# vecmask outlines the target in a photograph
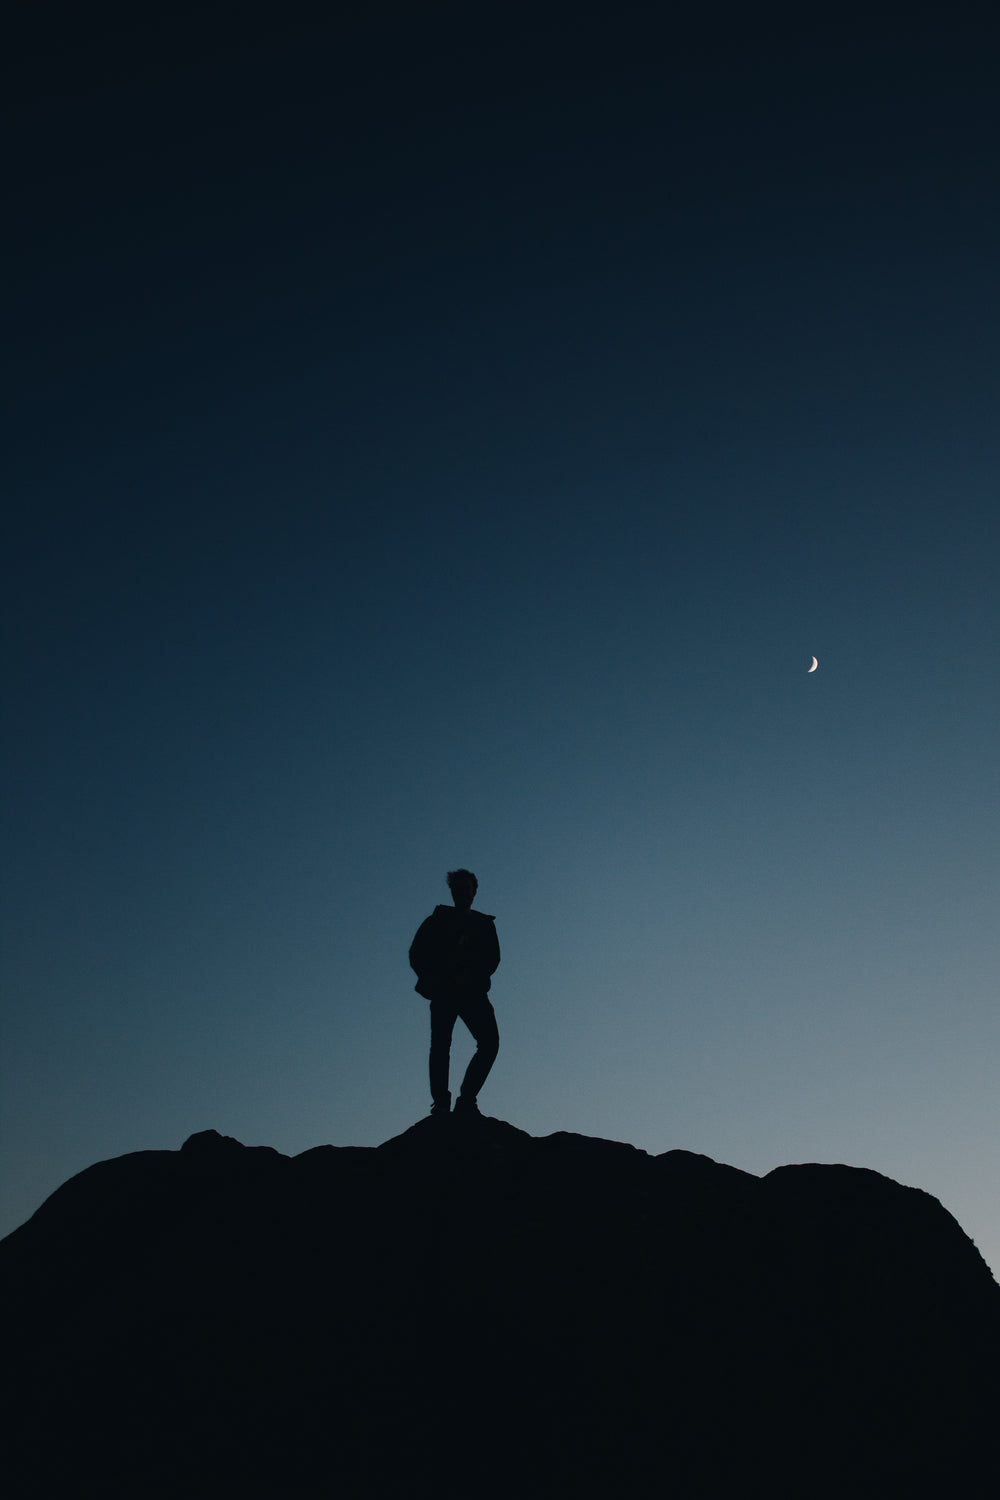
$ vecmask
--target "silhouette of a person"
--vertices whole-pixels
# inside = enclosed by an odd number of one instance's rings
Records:
[[[477,1050],[469,1062],[454,1111],[478,1116],[477,1096],[498,1054],[499,1036],[494,1008],[488,997],[492,976],[500,962],[500,950],[493,917],[471,909],[479,885],[476,876],[465,868],[448,872],[447,879],[454,906],[439,905],[419,927],[409,951],[409,961],[417,976],[416,991],[430,1000],[431,1037],[429,1067],[433,1115],[449,1113],[452,1104],[449,1089],[450,1050],[455,1020],[461,1018],[477,1043]]]

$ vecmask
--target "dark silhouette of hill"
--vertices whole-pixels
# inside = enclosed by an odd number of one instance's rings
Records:
[[[867,1170],[836,1165],[784,1166],[761,1179],[683,1150],[652,1157],[628,1145],[562,1133],[537,1140],[501,1120],[424,1120],[379,1148],[318,1147],[292,1159],[205,1130],[176,1151],[140,1152],[95,1165],[69,1181],[0,1246],[3,1293],[7,1495],[168,1497],[429,1496],[992,1496],[998,1493],[997,1418],[1000,1411],[1000,1290],[973,1244],[935,1198]]]

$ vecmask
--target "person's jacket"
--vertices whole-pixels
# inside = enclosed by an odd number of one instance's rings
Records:
[[[416,992],[429,999],[461,991],[476,990],[484,993],[490,989],[492,975],[500,964],[500,950],[493,917],[474,910],[463,912],[454,906],[438,905],[417,931],[409,951],[409,961],[417,976]]]

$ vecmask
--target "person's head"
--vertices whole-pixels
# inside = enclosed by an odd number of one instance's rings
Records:
[[[447,873],[447,883],[456,907],[465,910],[470,909],[478,888],[478,882],[476,877],[471,871],[464,869],[458,869]]]

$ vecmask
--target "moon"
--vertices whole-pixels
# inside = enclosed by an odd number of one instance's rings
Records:
[[[817,658],[813,655],[811,666],[806,670],[810,673],[815,671],[818,666],[818,662]]]

